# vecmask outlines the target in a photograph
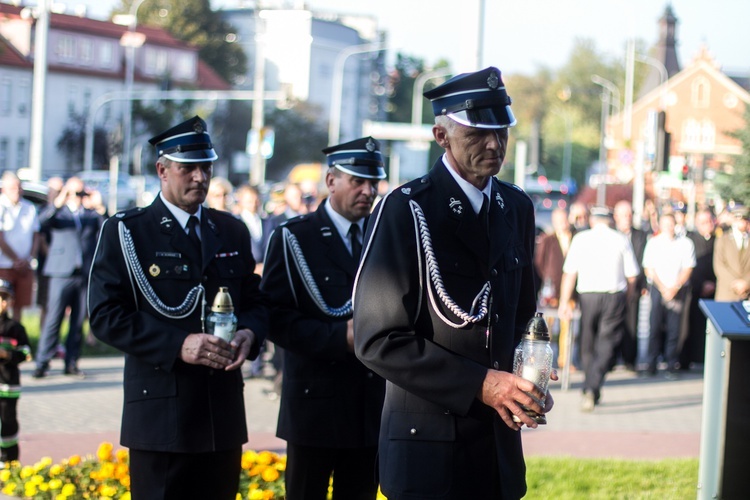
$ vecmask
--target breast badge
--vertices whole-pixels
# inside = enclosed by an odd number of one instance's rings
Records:
[[[155,264],[152,264],[149,268],[149,272],[152,277],[158,277],[161,272],[161,270],[159,266]]]

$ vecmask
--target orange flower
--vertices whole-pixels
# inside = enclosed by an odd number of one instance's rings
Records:
[[[273,482],[278,479],[280,475],[278,470],[272,467],[267,467],[261,474],[262,479],[267,482]]]
[[[115,454],[115,458],[118,463],[124,463],[128,462],[128,459],[129,455],[128,450],[124,449],[118,449]]]
[[[257,460],[259,464],[261,464],[268,465],[272,463],[274,458],[274,454],[268,451],[263,451],[258,454]]]
[[[68,460],[68,464],[71,466],[76,466],[81,463],[81,459],[80,455],[72,455]]]

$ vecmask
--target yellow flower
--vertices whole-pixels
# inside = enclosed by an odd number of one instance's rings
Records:
[[[270,465],[273,461],[274,456],[271,452],[267,451],[263,451],[258,454],[257,460],[259,464]]]
[[[35,484],[29,482],[24,485],[24,495],[27,497],[34,497],[37,493],[38,492]]]
[[[273,482],[277,480],[280,476],[279,471],[272,467],[268,467],[260,474],[264,481],[269,482]]]
[[[30,477],[34,474],[34,469],[30,466],[23,466],[20,472],[20,478],[22,479],[26,479]]]
[[[124,449],[118,449],[115,454],[115,458],[118,463],[127,463],[129,455],[128,450]]]
[[[108,497],[112,497],[117,494],[117,488],[113,486],[103,486],[101,489],[102,496],[103,495]]]
[[[97,458],[101,461],[110,461],[112,458],[113,445],[108,442],[102,442],[99,447],[96,454]]]
[[[247,450],[242,454],[241,461],[241,468],[244,470],[249,470],[256,458],[257,454],[251,450]]]
[[[120,496],[119,500],[131,500],[131,494],[129,491],[124,493]]]
[[[49,475],[50,477],[54,477],[60,475],[64,470],[64,469],[60,464],[55,464],[50,467],[49,471]]]
[[[57,490],[61,488],[62,488],[63,484],[61,480],[59,479],[51,479],[48,484],[49,488],[53,490]]]
[[[269,490],[265,490],[263,493],[263,500],[273,500],[275,497],[275,495],[273,491]]]
[[[0,481],[5,482],[7,482],[11,475],[11,474],[10,470],[6,469],[4,469],[0,471]]]
[[[72,455],[68,460],[68,464],[71,466],[76,466],[80,464],[81,460],[81,459],[80,455]]]
[[[256,490],[252,490],[248,496],[248,500],[263,500],[264,496],[263,494],[263,490],[255,489]]]
[[[13,495],[15,491],[17,486],[15,483],[12,482],[7,484],[2,488],[1,492],[7,495]]]
[[[66,496],[71,496],[75,494],[76,492],[76,487],[74,484],[68,483],[62,487],[62,489],[61,493]]]

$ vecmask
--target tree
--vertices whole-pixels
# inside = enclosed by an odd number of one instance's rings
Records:
[[[147,0],[138,8],[138,22],[145,25],[162,27],[177,39],[199,47],[199,57],[227,81],[234,82],[236,78],[245,74],[247,69],[247,58],[241,46],[228,42],[225,36],[235,31],[231,25],[223,20],[219,14],[211,9],[210,0]],[[133,0],[122,0],[121,5],[115,12],[129,13]]]
[[[84,157],[86,129],[86,116],[83,114],[71,114],[70,121],[63,131],[57,143],[58,150],[63,154],[68,165],[76,165],[82,168]],[[114,152],[110,150],[108,136],[106,130],[100,127],[95,127],[94,132],[94,143],[93,162],[94,168],[108,168],[110,159]]]
[[[746,205],[750,202],[750,106],[746,105],[744,113],[745,127],[727,134],[741,141],[742,153],[735,159],[734,164],[728,172],[724,172],[718,175],[716,179],[716,186],[721,198],[727,202],[732,201]]]

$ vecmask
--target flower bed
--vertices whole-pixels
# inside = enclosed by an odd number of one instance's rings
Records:
[[[100,445],[95,455],[83,457],[74,455],[58,464],[54,464],[50,458],[44,458],[33,465],[23,465],[18,462],[9,462],[0,472],[0,491],[6,495],[37,500],[110,499],[130,500],[129,453],[124,449],[113,450],[113,444],[105,442]],[[237,500],[268,500],[285,498],[284,475],[286,464],[286,457],[267,451],[245,451],[242,456],[240,484]]]

